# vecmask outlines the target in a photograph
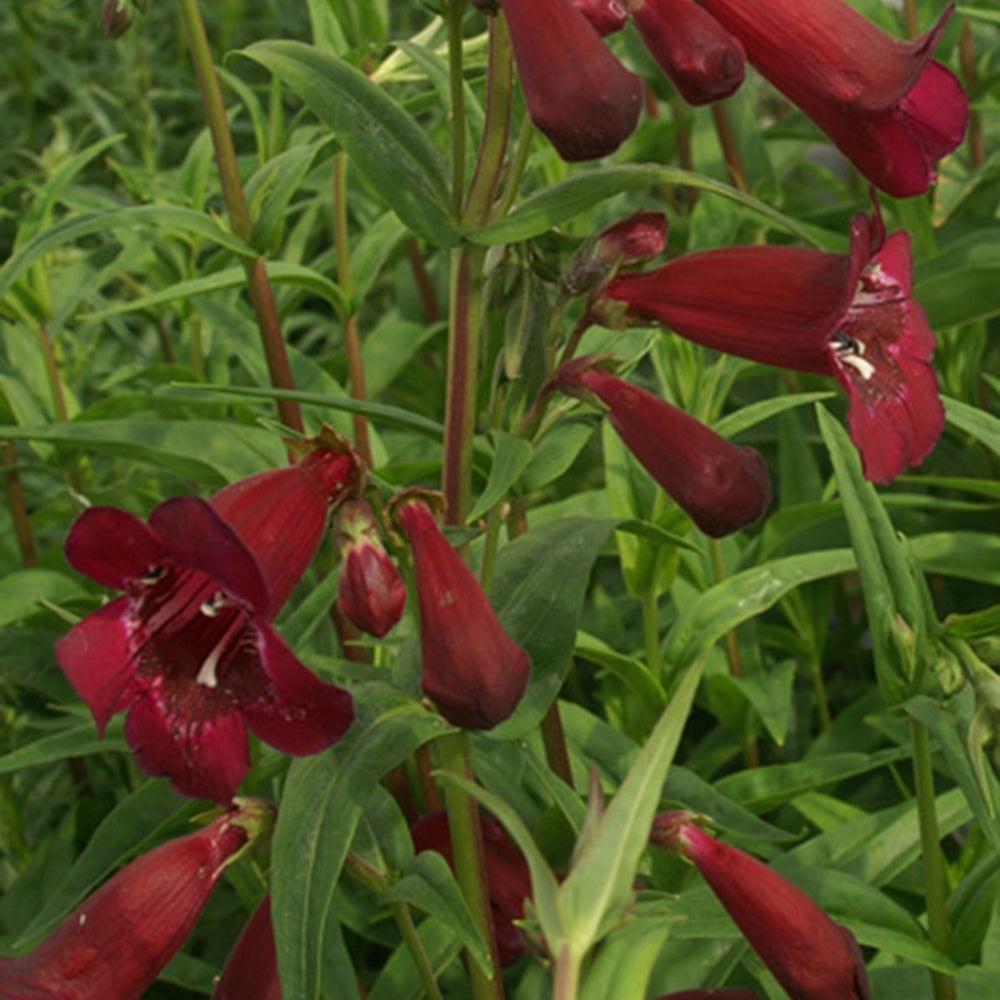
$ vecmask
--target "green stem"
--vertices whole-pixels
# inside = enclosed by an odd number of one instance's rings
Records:
[[[571,951],[569,945],[565,945],[554,961],[553,970],[553,1000],[576,1000],[579,991],[580,971],[580,961]]]
[[[415,964],[426,994],[433,1000],[442,1000],[442,995],[431,963],[420,937],[408,906],[402,902],[394,902],[391,907],[396,924]],[[351,851],[347,856],[345,866],[348,872],[375,895],[380,895],[390,887],[389,879]]]
[[[809,669],[812,678],[821,728],[824,732],[830,729],[832,722],[827,694],[822,673],[822,664],[820,658],[818,654],[809,656]]]
[[[8,505],[22,563],[26,567],[37,566],[38,559],[26,503],[17,468],[17,458],[14,442],[5,440],[0,451],[0,463],[2,467]]]
[[[727,109],[724,102],[719,101],[712,104],[711,109],[712,118],[732,185],[743,192],[749,192],[749,186],[739,150],[731,125]]]
[[[447,29],[451,116],[452,184],[452,202],[455,218],[460,216],[464,198],[466,147],[466,131],[464,89],[463,46],[463,23],[466,5],[464,0],[449,0],[445,5]]]
[[[656,580],[658,568],[654,565],[651,572],[649,585],[642,599],[642,608],[646,653],[647,669],[651,676],[660,680],[662,667],[658,607],[658,597]]]
[[[926,727],[914,719],[910,719],[914,774],[925,881],[925,897],[927,906],[928,936],[931,944],[944,955],[948,952],[950,933],[946,909],[947,887],[937,816],[930,738]],[[953,977],[935,970],[930,971],[935,1000],[956,1000],[956,990]]]
[[[234,234],[244,242],[251,243],[253,238],[253,222],[243,186],[221,88],[197,0],[178,0],[182,19],[212,141],[223,198]],[[255,314],[272,385],[279,389],[295,389],[273,293],[262,258],[243,259],[251,303]],[[277,404],[280,418],[285,425],[299,433],[304,427],[298,402],[280,399]]]
[[[489,898],[485,859],[478,806],[471,796],[452,782],[446,782],[443,791],[444,802],[448,817],[457,880],[476,925],[484,940],[489,943],[493,970],[500,968]],[[438,739],[436,744],[442,770],[471,780],[472,774],[467,733],[463,731],[448,734]],[[486,976],[473,959],[468,956],[467,965],[474,1000],[504,1000],[503,984],[500,975]]]

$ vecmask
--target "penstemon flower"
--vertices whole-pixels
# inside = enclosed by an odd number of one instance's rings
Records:
[[[530,673],[530,657],[504,630],[475,576],[443,535],[430,505],[435,499],[420,489],[402,492],[390,501],[390,515],[411,546],[420,616],[423,690],[449,722],[466,729],[490,729],[512,714],[525,691]]]
[[[273,820],[273,807],[259,799],[236,799],[233,805],[203,829],[155,848],[126,866],[79,906],[35,950],[18,958],[0,958],[0,996],[5,1000],[138,1000],[187,939],[224,870],[269,829]]]
[[[546,135],[564,161],[582,161],[602,157],[614,151],[635,130],[642,102],[643,82],[617,60],[587,17],[568,0],[503,0],[502,11],[509,25],[512,48],[527,108],[534,125]]]
[[[729,32],[742,42],[749,60],[764,77],[816,122],[866,178],[893,197],[906,197],[925,193],[935,178],[935,163],[962,143],[968,119],[968,99],[957,79],[947,68],[931,59],[955,5],[950,5],[932,30],[912,41],[899,41],[885,34],[844,0],[754,0],[700,0],[702,6]]]
[[[693,862],[753,948],[793,1000],[866,1000],[871,995],[865,965],[857,942],[850,930],[836,923],[801,890],[778,873],[743,852],[710,836],[699,824],[697,815],[680,810],[661,814],[655,818],[650,841],[678,852]]]
[[[358,486],[358,460],[325,432],[297,465],[256,475],[223,489],[209,502],[193,497],[172,498],[156,507],[147,524],[123,509],[100,507],[87,509],[75,523],[66,542],[66,555],[74,567],[101,584],[126,593],[84,619],[56,644],[56,657],[65,674],[91,710],[102,734],[111,716],[127,710],[125,734],[140,766],[153,776],[167,776],[180,794],[228,802],[250,766],[246,729],[291,756],[316,753],[339,739],[354,718],[351,697],[345,690],[320,681],[302,665],[269,624],[307,568],[324,533],[330,504]]]
[[[595,397],[608,408],[607,417],[629,449],[659,484],[708,536],[720,537],[758,521],[771,501],[770,483],[764,459],[752,448],[734,445],[686,413],[646,391],[628,383],[601,367],[600,359],[585,357],[564,364],[552,381],[552,388],[584,398]]]
[[[912,299],[912,259],[909,234],[900,230],[887,237],[878,211],[871,218],[859,213],[852,224],[850,253],[839,254],[782,246],[732,247],[684,255],[653,271],[615,276],[603,290],[603,301],[595,304],[595,314],[612,315],[616,302],[624,305],[626,318],[659,321],[680,335],[715,349],[771,365],[834,376],[848,392],[850,433],[861,454],[866,477],[887,484],[908,467],[921,463],[937,442],[945,422],[932,360],[936,342],[921,306]]]
[[[275,939],[271,919],[271,896],[265,896],[255,909],[234,946],[213,994],[213,1000],[282,1000],[282,992],[278,975]]]

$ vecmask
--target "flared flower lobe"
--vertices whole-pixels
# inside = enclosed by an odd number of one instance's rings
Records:
[[[528,112],[535,126],[546,135],[563,159],[571,162],[595,159],[612,153],[635,129],[642,103],[643,82],[616,59],[586,16],[568,0],[503,0],[502,9],[508,23],[514,56]]]
[[[436,518],[420,490],[399,494],[391,504],[391,516],[412,549],[420,618],[423,691],[451,724],[468,729],[490,729],[511,715],[525,692],[530,672],[530,657],[505,631],[473,573],[443,535]]]
[[[680,409],[594,365],[594,359],[585,357],[565,364],[553,379],[553,387],[573,395],[594,396],[607,407],[607,416],[618,435],[647,471],[707,535],[721,537],[760,520],[771,501],[770,481],[764,460],[753,448],[734,445]]]
[[[743,852],[710,836],[691,813],[679,811],[660,814],[654,821],[651,842],[680,853],[692,861],[758,955],[793,1000],[867,1000],[871,993],[864,961],[852,932],[835,922],[801,890],[772,869]]]

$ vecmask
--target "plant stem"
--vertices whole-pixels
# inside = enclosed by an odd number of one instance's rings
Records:
[[[7,440],[3,442],[0,463],[3,468],[3,473],[8,505],[23,566],[32,567],[37,565],[38,559],[24,495],[17,469],[17,460],[15,447],[13,441]]]
[[[553,974],[553,1000],[576,1000],[579,988],[580,970],[580,961],[571,951],[569,945],[565,945],[554,961]]]
[[[659,681],[661,677],[662,664],[661,663],[657,584],[656,586],[657,568],[655,564],[650,574],[649,585],[642,599],[642,608],[646,653],[646,662],[648,673]]]
[[[391,907],[396,924],[415,964],[426,994],[432,1000],[442,1000],[442,995],[428,956],[418,933],[408,906],[402,902],[393,902]],[[380,895],[390,887],[390,881],[386,876],[364,861],[353,852],[349,852],[344,865],[349,873],[376,895]]]
[[[197,0],[178,0],[182,19],[212,141],[223,198],[234,234],[249,244],[253,237],[253,222],[243,186],[222,93]],[[261,336],[264,353],[272,385],[279,389],[294,389],[294,382],[272,290],[263,258],[245,258],[242,262],[246,272],[249,295]],[[277,405],[280,418],[287,427],[301,433],[304,427],[298,403],[290,400],[278,400]]]
[[[946,910],[947,888],[936,810],[934,780],[929,733],[924,725],[914,719],[910,719],[914,774],[925,881],[925,898],[927,906],[928,936],[931,944],[944,955],[948,953],[950,932]],[[935,970],[930,971],[935,1000],[956,1000],[954,977]]]
[[[717,101],[711,105],[711,112],[716,132],[731,181],[736,188],[743,192],[749,192],[749,186],[739,150],[731,124],[725,102]]]
[[[910,37],[915,37],[919,31],[919,19],[916,0],[904,0],[904,18],[906,34]]]
[[[478,806],[474,799],[455,784],[448,782],[443,787],[444,804],[447,811],[457,880],[473,918],[483,938],[489,944],[493,970],[500,970],[498,954],[489,899],[485,857]],[[467,732],[461,731],[441,736],[436,744],[442,769],[471,780],[472,775]],[[467,966],[474,1000],[504,1000],[502,979],[497,973],[488,978],[471,957],[467,957]]]
[[[451,115],[452,187],[452,206],[456,219],[460,216],[464,198],[466,147],[466,129],[464,91],[463,45],[463,23],[466,4],[464,0],[446,0],[445,13],[447,28]]]
[[[346,317],[343,333],[352,398],[362,401],[366,398],[365,372],[357,312],[357,303],[353,302],[354,289],[351,271],[347,203],[347,155],[341,151],[334,156],[334,209],[333,222],[338,284],[351,305],[350,315]],[[363,414],[357,412],[352,416],[355,443],[362,458],[367,466],[371,467],[372,460],[368,422]]]
[[[967,90],[972,92],[977,82],[974,41],[972,31],[971,19],[965,18],[959,44],[960,65],[964,84]],[[967,140],[970,162],[973,167],[981,167],[985,161],[986,155],[981,114],[974,108],[970,110]]]

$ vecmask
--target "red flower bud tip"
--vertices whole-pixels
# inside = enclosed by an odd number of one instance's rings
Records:
[[[450,723],[468,729],[490,729],[511,715],[525,692],[530,671],[530,657],[505,632],[475,576],[445,538],[427,502],[427,495],[419,491],[407,491],[397,496],[390,504],[391,516],[412,547],[420,617],[423,690]]]
[[[724,28],[743,42],[750,63],[781,92],[815,121],[866,178],[893,197],[922,195],[934,180],[936,161],[958,147],[964,135],[969,115],[968,98],[954,74],[931,58],[955,5],[950,4],[933,29],[919,38],[901,42],[882,32],[845,0],[755,0],[701,0],[701,4]]]
[[[157,506],[146,524],[124,509],[91,507],[76,521],[66,542],[66,555],[73,566],[99,583],[126,593],[84,619],[56,644],[56,657],[66,676],[92,712],[101,733],[113,715],[127,710],[125,735],[141,767],[153,776],[167,776],[180,794],[228,803],[250,765],[246,727],[282,752],[297,756],[319,752],[340,738],[353,720],[352,697],[343,689],[317,680],[281,640],[269,624],[306,570],[325,531],[330,502],[355,486],[358,474],[354,455],[328,446],[321,436],[318,447],[295,466],[261,473],[225,488],[209,503],[194,497],[175,497]]]
[[[511,964],[526,952],[524,935],[514,922],[524,917],[524,900],[531,897],[530,873],[526,862],[501,825],[492,817],[481,817],[489,896],[501,965]],[[453,869],[455,864],[447,815],[444,811],[431,814],[417,821],[411,829],[415,852],[432,850],[441,854]]]
[[[599,34],[603,37],[613,34],[623,29],[627,23],[628,13],[624,0],[571,0],[572,5],[583,14]]]
[[[663,813],[654,820],[651,842],[685,855],[693,862],[758,955],[793,1000],[866,1000],[871,994],[864,961],[855,938],[847,928],[837,924],[801,890],[772,869],[739,850],[708,835],[692,813],[682,811]]]
[[[513,51],[528,111],[535,126],[547,136],[561,157],[568,161],[590,160],[612,153],[635,129],[642,103],[643,85],[639,77],[627,70],[612,54],[586,16],[568,0],[503,0],[502,9],[508,23]]]
[[[72,912],[45,941],[28,954],[17,958],[0,958],[0,996],[5,1000],[138,1000],[186,940],[224,869],[269,827],[273,808],[259,800],[241,799],[208,826],[192,834],[161,845],[126,866]]]
[[[406,587],[398,571],[385,551],[372,510],[366,501],[356,498],[344,502],[336,511],[334,529],[342,560],[339,575],[338,607],[345,617],[361,630],[377,637],[385,636],[399,621],[403,613],[406,600]]]
[[[570,261],[562,277],[563,288],[569,295],[579,295],[592,289],[618,268],[647,263],[662,254],[666,246],[670,222],[664,212],[639,211],[606,228],[583,244]]]
[[[643,42],[685,100],[694,106],[716,101],[731,95],[739,88],[745,78],[745,55],[742,44],[711,15],[693,0],[630,0],[630,11]]]
[[[244,928],[229,957],[213,994],[213,1000],[283,1000],[278,974],[275,941],[271,919],[270,896],[266,896],[258,905]]]
[[[565,363],[553,380],[553,386],[563,392],[584,397],[594,396],[608,407],[607,417],[628,448],[652,476],[706,534],[718,538],[756,522],[767,509],[771,498],[769,477],[762,456],[752,448],[734,445],[680,409],[600,368],[591,356]]]
[[[755,990],[748,988],[726,987],[724,988],[704,988],[681,991],[661,996],[656,1000],[761,1000],[760,996]]]

